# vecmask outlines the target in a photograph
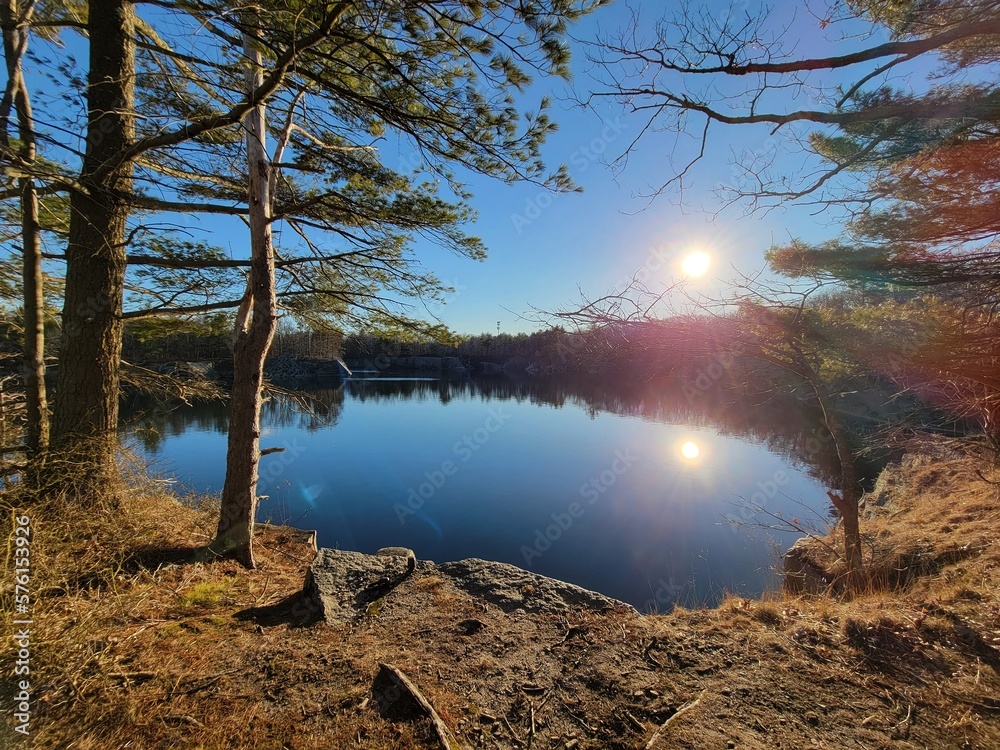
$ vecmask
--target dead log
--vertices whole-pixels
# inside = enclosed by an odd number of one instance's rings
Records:
[[[686,704],[680,708],[662,724],[658,730],[654,734],[646,745],[644,750],[652,750],[657,742],[664,734],[670,725],[677,720],[684,714],[698,705],[705,694],[705,689],[701,694],[694,700]]]
[[[387,718],[394,717],[405,718],[409,715],[418,714],[429,718],[444,750],[452,750],[454,742],[450,732],[433,707],[416,686],[403,672],[389,664],[380,663],[380,670],[372,684],[373,702],[375,707],[381,715]]]

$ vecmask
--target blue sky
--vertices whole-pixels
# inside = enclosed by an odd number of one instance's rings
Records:
[[[641,196],[673,176],[672,154],[681,160],[695,141],[689,137],[675,150],[676,133],[645,135],[632,152],[625,169],[615,171],[607,165],[638,135],[642,121],[623,112],[620,105],[608,99],[586,110],[574,104],[574,97],[601,88],[581,42],[574,45],[574,81],[538,80],[525,95],[524,109],[533,108],[541,94],[553,96],[552,115],[561,128],[543,147],[550,167],[564,163],[583,193],[555,195],[531,184],[507,185],[474,175],[468,178],[479,220],[468,230],[484,239],[490,251],[486,261],[474,262],[422,241],[417,247],[422,263],[455,289],[445,306],[429,310],[456,332],[470,334],[500,330],[507,333],[535,330],[540,324],[524,317],[534,309],[549,311],[574,305],[582,293],[592,297],[606,293],[643,268],[648,270],[651,288],[680,277],[680,258],[697,249],[713,257],[709,274],[691,284],[691,291],[719,297],[738,272],[752,272],[763,267],[763,252],[773,243],[796,237],[814,241],[837,235],[836,217],[805,207],[783,207],[766,214],[747,215],[738,205],[724,209],[713,190],[734,179],[733,161],[741,153],[783,148],[782,136],[772,136],[767,127],[715,127],[704,159],[694,168],[683,199],[673,190],[650,202]],[[849,29],[834,24],[826,29],[804,4],[779,5],[767,16],[767,27],[785,32],[797,55],[820,56],[866,45],[864,38],[835,44]],[[193,231],[197,237],[230,249],[234,257],[246,257],[246,230],[240,222],[204,215],[162,218]],[[596,12],[571,29],[575,39],[588,40],[626,28],[637,3],[620,0]],[[641,27],[647,30],[672,4],[649,1],[642,3]],[[403,147],[382,143],[383,157],[389,165],[407,163],[413,156]],[[803,156],[789,152],[779,158],[779,168],[792,174],[803,169]],[[86,59],[85,41],[67,33],[68,50],[81,61]],[[793,104],[772,99],[770,108],[779,110],[811,103],[808,95]],[[736,0],[738,12],[759,13],[758,4]],[[731,5],[730,1],[708,0],[707,5],[717,14]]]
[[[608,166],[638,134],[642,121],[623,112],[620,105],[608,100],[585,112],[572,99],[598,85],[582,44],[574,47],[574,82],[541,81],[530,92],[550,92],[555,98],[552,114],[561,127],[543,150],[550,165],[566,164],[583,193],[553,195],[532,185],[504,185],[481,178],[470,179],[479,220],[472,229],[489,246],[489,257],[480,263],[453,257],[436,248],[422,247],[426,264],[457,289],[445,307],[432,310],[451,328],[462,333],[495,332],[498,320],[502,332],[532,331],[539,325],[523,317],[533,309],[550,310],[572,306],[583,293],[591,297],[603,295],[645,266],[651,273],[650,287],[681,277],[680,258],[694,250],[708,251],[714,261],[708,275],[691,284],[691,292],[719,296],[738,272],[750,272],[764,267],[763,254],[773,244],[794,236],[813,241],[836,236],[838,229],[834,215],[815,215],[815,207],[783,207],[764,215],[747,215],[740,205],[724,208],[714,189],[734,179],[733,159],[744,151],[764,151],[780,146],[768,127],[715,127],[706,156],[697,166],[682,199],[675,190],[650,201],[643,197],[672,176],[671,156],[676,134],[664,133],[642,138],[623,171]],[[814,57],[846,50],[833,44],[844,29],[822,29],[819,20],[799,8],[796,15],[787,12],[787,4],[768,19],[776,29],[790,23],[799,48]],[[573,27],[573,36],[583,41],[627,26],[635,3],[615,2]],[[645,2],[641,18],[646,25],[663,13],[664,3]],[[788,154],[777,163],[791,172],[802,168],[802,154]],[[721,9],[730,5],[716,1],[709,4]],[[693,139],[675,153],[680,158]],[[775,101],[775,109],[789,106]]]

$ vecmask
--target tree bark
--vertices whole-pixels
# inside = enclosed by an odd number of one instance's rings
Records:
[[[23,379],[26,393],[26,415],[27,419],[26,444],[35,460],[39,460],[48,447],[49,437],[49,421],[46,384],[43,275],[37,195],[33,180],[24,178],[20,182],[21,192],[23,257],[24,347]],[[32,162],[34,149],[32,144]]]
[[[841,472],[841,493],[827,492],[830,498],[840,515],[844,541],[845,560],[847,565],[847,583],[849,591],[856,592],[863,588],[866,579],[863,564],[863,553],[860,531],[859,510],[861,495],[856,473],[853,452],[850,448],[846,432],[832,407],[826,388],[817,375],[806,365],[810,374],[807,379],[817,396],[823,416],[824,422],[833,439]]]
[[[266,111],[263,103],[258,103],[244,119],[245,136],[248,164],[249,216],[251,256],[247,293],[237,318],[234,333],[234,379],[231,398],[226,474],[217,533],[211,549],[218,554],[232,557],[248,568],[254,568],[253,534],[259,461],[260,457],[259,444],[264,362],[277,326],[277,310],[274,257],[271,230],[272,202],[270,184],[271,164],[266,151]],[[261,56],[249,36],[244,36],[244,49],[251,66],[247,76],[247,91],[255,91],[263,81]]]
[[[114,161],[134,139],[134,8],[130,0],[90,0],[88,30],[90,43],[87,100],[88,120],[86,149],[79,181],[85,190],[71,192],[70,219],[59,373],[52,427],[52,443],[72,460],[86,463],[88,477],[100,480],[114,476],[119,390],[119,372],[122,330],[121,312],[126,263],[126,226],[130,208],[123,194],[130,192],[133,167],[129,160],[97,180],[104,164]]]
[[[37,463],[48,446],[49,428],[44,355],[45,336],[42,256],[37,193],[32,178],[23,178],[18,181],[21,194],[21,220],[24,337],[23,381],[25,389],[27,426],[25,442]],[[4,0],[0,14],[4,27],[3,44],[9,78],[4,97],[4,126],[2,136],[4,147],[8,146],[9,109],[12,104],[17,116],[20,142],[19,157],[25,165],[33,164],[36,157],[36,142],[33,114],[29,94],[23,72],[23,61],[28,43],[28,27],[34,8],[33,0],[28,2],[22,11],[16,0]]]

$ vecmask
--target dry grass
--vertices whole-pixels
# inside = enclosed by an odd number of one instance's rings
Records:
[[[680,707],[701,694],[701,703],[670,727],[660,747],[762,747],[985,748],[1000,747],[1000,561],[997,486],[979,479],[977,455],[951,450],[912,457],[878,508],[870,507],[866,522],[869,562],[887,571],[881,585],[849,602],[826,597],[747,599],[729,596],[716,610],[678,610],[667,616],[638,617],[625,611],[532,615],[489,608],[438,575],[418,571],[354,624],[335,628],[303,619],[297,598],[312,551],[293,530],[263,526],[258,536],[258,569],[249,572],[230,562],[198,563],[198,550],[212,537],[216,511],[211,505],[179,504],[146,481],[123,486],[112,504],[91,503],[86,508],[52,499],[32,503],[34,620],[32,635],[33,748],[437,748],[425,725],[386,720],[372,710],[371,682],[380,660],[394,664],[412,677],[465,747],[639,748]],[[0,497],[6,519],[24,500],[10,491]],[[10,656],[0,657],[4,692],[10,689]],[[10,575],[0,590],[9,626]],[[458,626],[472,617],[483,626],[470,634]],[[6,724],[0,747],[18,747]],[[916,573],[904,573],[901,563],[916,564]]]

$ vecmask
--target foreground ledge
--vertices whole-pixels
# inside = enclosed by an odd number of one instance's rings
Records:
[[[393,547],[384,549],[373,555],[325,548],[320,549],[306,573],[304,593],[328,624],[344,624],[377,610],[385,597],[407,597],[409,580],[434,577],[449,579],[454,586],[486,605],[492,605],[505,612],[558,613],[574,609],[601,611],[622,608],[638,616],[637,611],[628,604],[578,586],[530,572],[509,564],[473,558],[439,565],[429,561],[416,561],[409,549]]]

